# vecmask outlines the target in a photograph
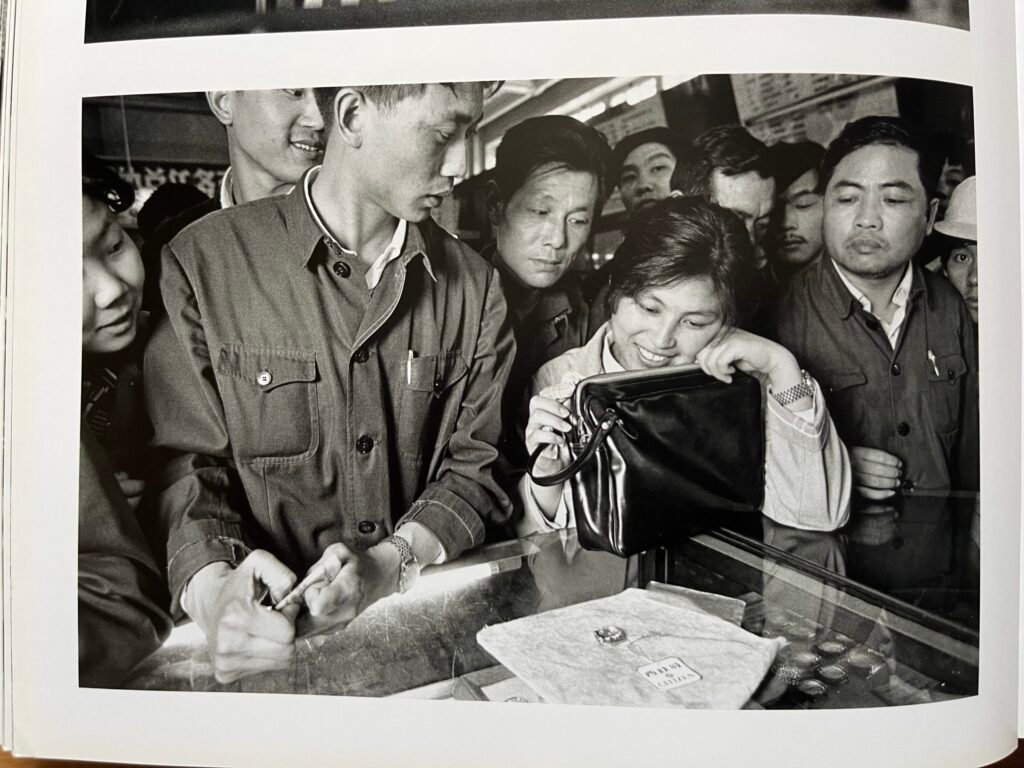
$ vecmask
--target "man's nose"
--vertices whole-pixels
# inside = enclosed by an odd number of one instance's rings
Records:
[[[463,177],[466,172],[466,144],[465,137],[460,135],[458,139],[454,140],[447,148],[444,155],[440,172],[443,177],[455,179]]]
[[[544,244],[549,247],[556,250],[564,248],[567,240],[566,224],[565,221],[554,216],[550,216],[546,225],[544,235]]]
[[[91,288],[90,292],[96,307],[100,309],[108,308],[117,304],[125,295],[127,291],[127,285],[118,275],[106,268],[99,267],[90,271],[86,284],[87,289]]]
[[[977,259],[972,260],[968,274],[968,285],[976,288],[978,285],[978,278]]]
[[[878,229],[881,225],[880,209],[877,201],[870,199],[863,199],[857,207],[856,225],[861,228],[872,229]]]
[[[300,118],[301,124],[314,130],[319,131],[323,130],[325,126],[322,114],[316,100],[315,93],[312,89],[305,89],[302,104],[302,112]]]

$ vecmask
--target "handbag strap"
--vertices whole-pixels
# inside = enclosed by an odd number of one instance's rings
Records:
[[[535,466],[541,454],[548,446],[543,444],[538,446],[529,457],[528,470],[531,480],[540,486],[547,487],[562,484],[581,470],[585,463],[590,460],[609,433],[616,425],[621,423],[621,417],[612,409],[607,409],[604,414],[600,423],[589,439],[582,452],[564,469],[553,474],[539,477],[534,473]]]

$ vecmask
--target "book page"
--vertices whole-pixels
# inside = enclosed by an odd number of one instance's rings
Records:
[[[975,638],[976,692],[917,697],[896,685],[888,687],[889,707],[820,710],[718,711],[520,703],[515,693],[500,702],[466,701],[440,692],[457,677],[463,687],[495,685],[499,678],[470,680],[452,658],[450,674],[422,686],[423,699],[380,697],[359,667],[339,672],[352,692],[365,682],[366,695],[319,695],[333,680],[300,679],[318,667],[298,664],[280,688],[239,685],[222,690],[190,650],[203,640],[195,624],[172,633],[177,660],[134,690],[79,687],[76,576],[79,482],[75,445],[80,422],[82,364],[78,258],[82,223],[77,190],[83,123],[88,118],[136,149],[147,144],[145,127],[126,119],[137,104],[187,104],[208,119],[200,92],[218,89],[289,89],[347,83],[507,81],[524,90],[532,80],[549,84],[529,94],[616,137],[675,120],[664,98],[637,110],[584,115],[591,103],[555,97],[597,91],[644,103],[653,80],[656,93],[725,88],[735,96],[736,120],[766,143],[802,138],[828,144],[850,119],[900,112],[912,88],[963,95],[954,116],[929,111],[923,117],[971,125],[977,159],[979,228],[991,254],[1020,253],[1018,154],[1011,9],[988,4],[971,7],[970,28],[860,15],[715,15],[239,34],[83,43],[83,12],[56,15],[25,1],[19,5],[19,94],[15,146],[12,316],[12,526],[3,533],[11,548],[12,638],[13,749],[22,755],[163,764],[278,764],[283,760],[391,764],[408,760],[467,765],[539,762],[603,765],[678,759],[681,749],[696,764],[719,761],[793,765],[827,760],[836,766],[899,761],[906,765],[982,764],[1013,749],[1017,637],[1004,629],[1019,624],[1020,434],[1004,425],[1020,423],[1020,260],[995,256],[980,271],[980,329],[983,515],[979,515],[981,607]],[[381,643],[448,616],[444,580],[456,570],[440,568],[422,573],[426,609],[416,625],[396,623],[404,596],[390,596],[366,612]],[[819,594],[781,561],[762,583],[763,590],[800,589],[812,603],[816,621],[835,627],[830,612],[866,615],[869,598],[824,586]],[[485,578],[513,574],[526,563],[568,583],[588,559],[575,560],[567,537],[552,563],[549,550],[505,552],[488,561],[467,563]],[[137,174],[139,188],[157,188],[157,177],[222,179],[223,157],[183,155],[177,164],[137,154],[124,159],[123,175]],[[876,611],[878,634],[903,635],[923,647],[940,632]],[[620,588],[603,564],[587,575],[575,601]],[[676,657],[659,643],[647,644],[643,667]],[[342,633],[302,651],[312,657],[346,640]],[[959,628],[950,645],[970,656],[970,633]],[[552,592],[535,591],[536,610],[554,608]],[[198,120],[177,138],[200,145]],[[763,567],[746,554],[733,552],[737,568]],[[722,557],[726,543],[707,544],[707,558]],[[858,529],[859,541],[885,527],[881,522]],[[447,228],[461,225],[458,214],[441,209]],[[482,141],[477,160],[485,168],[492,146]],[[594,238],[597,258],[617,247]],[[441,641],[421,651],[427,658],[446,649]],[[410,386],[422,366],[405,363]],[[701,674],[682,658],[673,669]],[[178,673],[188,686],[161,685]],[[499,113],[482,130],[502,125]]]

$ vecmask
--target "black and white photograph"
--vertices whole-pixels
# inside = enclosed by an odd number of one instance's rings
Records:
[[[517,0],[511,1],[491,0],[87,0],[85,43],[187,36],[318,30],[357,29],[518,22],[741,14],[830,14],[914,21],[963,29],[969,29],[968,0],[643,0]]]
[[[78,542],[78,686],[153,691],[264,693],[717,710],[874,708],[942,702],[978,695],[980,615],[979,317],[974,92],[970,86],[897,75],[765,72],[395,84],[93,96],[82,100],[82,374]],[[89,36],[194,34],[179,20],[130,17],[130,3],[89,2]],[[966,2],[844,2],[833,13],[898,15],[966,26]],[[270,30],[284,4],[263,2],[237,14]],[[364,18],[405,18],[398,0],[349,8]],[[817,3],[777,2],[792,14]]]

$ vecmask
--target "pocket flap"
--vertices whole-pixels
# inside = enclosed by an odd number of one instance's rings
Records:
[[[966,362],[961,354],[955,352],[954,354],[937,356],[935,359],[935,365],[929,372],[929,381],[948,381],[953,382],[963,376],[967,371],[967,367]]]
[[[299,350],[289,350],[228,344],[221,348],[217,366],[217,372],[235,377],[248,382],[265,393],[285,384],[300,382],[313,382],[317,380],[316,353]]]
[[[820,380],[827,390],[831,392],[841,391],[851,387],[865,384],[867,381],[865,374],[860,369],[844,369],[840,370],[829,370],[823,371]]]
[[[468,367],[460,351],[456,350],[444,354],[415,357],[408,361],[408,388],[416,391],[431,392],[437,397],[467,374]]]

